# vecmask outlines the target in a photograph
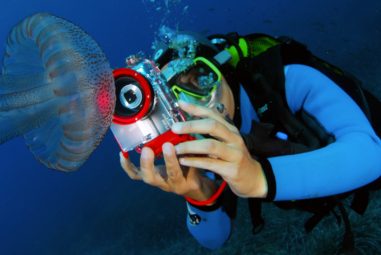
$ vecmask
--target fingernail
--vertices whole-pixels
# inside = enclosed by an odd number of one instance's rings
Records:
[[[186,165],[187,164],[187,160],[184,158],[179,158],[179,163],[182,165]]]
[[[171,153],[171,145],[168,143],[164,143],[162,147],[163,153],[167,155],[170,155]]]
[[[145,159],[149,159],[150,157],[150,149],[147,147],[143,147],[141,151],[141,158]]]

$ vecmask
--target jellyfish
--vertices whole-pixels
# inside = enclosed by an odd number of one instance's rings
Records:
[[[87,159],[101,141],[111,123],[115,102],[114,82],[111,69],[106,57],[98,45],[90,36],[77,26],[61,18],[45,13],[37,13],[23,20],[11,30],[7,40],[0,83],[0,144],[18,136],[23,136],[29,149],[34,155],[36,159],[49,168],[65,171],[77,170]]]

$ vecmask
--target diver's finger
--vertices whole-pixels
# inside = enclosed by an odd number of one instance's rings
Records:
[[[174,133],[181,134],[207,134],[227,143],[233,143],[241,139],[238,133],[234,132],[225,125],[215,119],[207,118],[208,119],[190,120],[192,121],[178,122],[174,123],[171,128]]]
[[[176,154],[179,155],[191,154],[206,155],[210,157],[217,158],[224,161],[230,162],[234,162],[238,160],[241,154],[240,151],[229,145],[225,143],[218,141],[214,139],[203,139],[201,140],[197,140],[184,142],[179,144],[175,146]]]
[[[179,100],[178,103],[181,109],[193,116],[204,117],[210,117],[210,116],[215,114],[215,112],[213,112],[213,110],[207,107],[198,105],[183,101],[184,100]]]
[[[180,100],[178,102],[181,109],[193,116],[199,117],[202,118],[210,118],[215,120],[223,124],[232,130],[236,130],[236,127],[227,121],[223,115],[214,110],[210,108],[198,105],[193,104]]]
[[[154,155],[153,151],[149,148],[144,146],[141,152],[140,163],[140,167],[142,180],[146,183],[151,185],[155,185],[155,178],[154,173],[155,169],[154,164]]]
[[[122,152],[119,153],[120,159],[120,163],[122,167],[122,168],[127,174],[131,179],[136,180],[140,180],[142,179],[139,174],[139,169],[128,159],[127,159],[124,157]]]
[[[167,178],[168,179],[165,166],[158,166],[154,168],[157,170],[155,172],[154,170],[155,182],[155,186],[156,186],[164,191],[168,192],[171,191],[170,187],[167,182]]]
[[[231,171],[232,167],[232,164],[228,162],[217,159],[206,157],[186,157],[178,159],[181,165],[195,168],[208,170],[213,172],[219,175],[224,179],[234,175],[235,174]]]
[[[179,163],[177,158],[176,153],[174,146],[170,143],[164,143],[162,147],[164,159],[165,161],[168,179],[168,180],[172,185],[178,183],[182,181],[184,177],[183,177]]]

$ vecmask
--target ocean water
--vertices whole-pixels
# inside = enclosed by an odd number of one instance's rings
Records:
[[[0,254],[160,254],[164,248],[166,253],[179,254],[179,250],[171,251],[170,247],[175,246],[185,254],[203,254],[208,253],[192,240],[185,226],[185,204],[181,198],[130,180],[119,165],[118,147],[110,131],[103,142],[79,171],[72,173],[57,172],[47,169],[36,161],[26,147],[21,137],[0,146]],[[374,0],[357,1],[353,0],[278,0],[268,1],[246,0],[235,1],[219,0],[194,1],[188,0],[167,1],[151,0],[138,1],[126,0],[90,1],[13,0],[2,1],[0,12],[0,47],[4,48],[8,32],[20,19],[37,12],[48,12],[73,22],[89,33],[103,49],[113,67],[123,67],[125,57],[139,51],[151,53],[150,47],[156,32],[161,25],[208,34],[236,31],[241,34],[260,32],[276,35],[289,35],[305,43],[319,56],[348,70],[364,81],[365,86],[381,99],[381,2]],[[225,254],[242,254],[231,247]]]

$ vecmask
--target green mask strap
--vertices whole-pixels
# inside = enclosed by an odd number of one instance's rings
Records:
[[[239,53],[235,46],[234,45],[227,48],[227,49],[231,55],[232,57],[232,58],[229,63],[231,65],[235,68],[240,60]],[[239,38],[239,40],[238,45],[243,55],[243,57],[247,57],[248,55],[248,45],[245,39],[243,38]]]
[[[280,44],[280,42],[274,38],[265,35],[261,35],[255,37],[250,40],[247,39],[247,43],[249,51],[249,53],[248,53],[250,57],[255,57],[259,55],[268,50],[268,49]]]
[[[253,38],[252,40],[243,38],[239,38],[239,40],[238,45],[242,53],[243,57],[254,57],[259,55],[267,50],[272,47],[279,44],[280,42],[274,38],[267,36],[263,35]],[[232,58],[229,63],[231,65],[235,68],[240,60],[239,53],[235,46],[233,45],[228,48],[229,53],[231,54]]]

